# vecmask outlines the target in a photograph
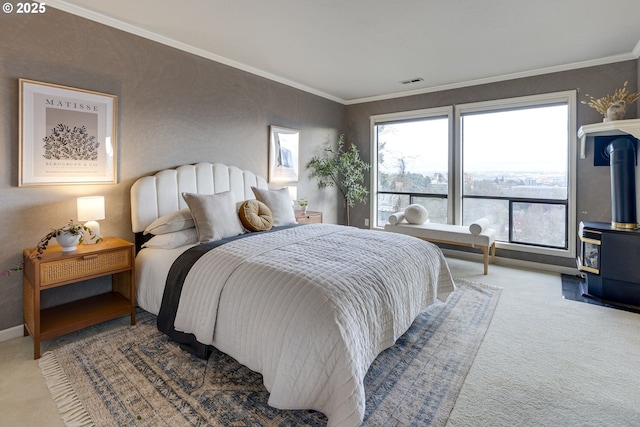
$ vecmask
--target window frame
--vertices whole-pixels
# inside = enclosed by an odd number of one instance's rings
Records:
[[[447,197],[447,221],[451,224],[462,224],[463,181],[462,156],[462,140],[461,127],[462,115],[472,113],[533,107],[537,105],[566,104],[568,108],[568,135],[569,139],[567,205],[567,248],[553,248],[513,242],[496,242],[496,248],[546,255],[575,258],[576,252],[576,217],[577,145],[576,125],[577,95],[575,90],[557,92],[461,104],[416,110],[376,115],[370,116],[371,160],[370,180],[371,184],[370,199],[370,228],[383,229],[377,226],[378,174],[378,154],[376,125],[386,123],[446,116],[449,120],[449,144],[448,175],[449,183]]]
[[[454,183],[456,196],[454,200],[454,224],[462,224],[463,181],[462,136],[461,122],[463,114],[518,109],[545,105],[560,104],[568,104],[568,125],[569,151],[568,155],[567,222],[567,248],[553,248],[513,242],[496,242],[496,247],[499,248],[538,254],[575,258],[576,250],[576,188],[577,164],[576,160],[577,150],[577,136],[575,131],[577,123],[576,114],[576,90],[566,91],[494,100],[455,105],[455,130],[454,134],[455,142],[455,147],[454,151],[456,176]]]
[[[448,179],[451,184],[453,177],[453,162],[454,160],[450,154],[454,146],[453,132],[454,116],[454,110],[453,106],[446,106],[433,108],[376,115],[370,116],[371,144],[371,159],[370,178],[371,187],[370,196],[370,228],[382,230],[377,225],[378,197],[378,148],[377,133],[375,129],[377,124],[394,123],[433,118],[446,116],[448,120]],[[449,184],[447,194],[447,220],[450,224],[454,217],[452,211],[454,207],[452,196],[454,190],[452,185]]]

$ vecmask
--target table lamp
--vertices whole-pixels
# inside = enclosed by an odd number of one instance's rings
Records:
[[[90,229],[93,234],[85,232],[83,238],[83,242],[86,244],[96,244],[101,238],[100,231],[100,227],[97,220],[105,219],[105,207],[104,196],[91,196],[87,197],[81,197],[77,198],[77,211],[78,221],[88,221],[83,225],[87,228]]]
[[[297,187],[295,186],[289,186],[285,188],[287,188],[290,196],[290,199],[292,200],[292,204],[295,208],[295,203],[297,199]]]

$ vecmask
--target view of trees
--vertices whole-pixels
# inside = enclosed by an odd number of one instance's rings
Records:
[[[487,163],[485,171],[479,158],[464,152],[462,162],[462,218],[465,225],[484,217],[488,218],[498,233],[497,240],[551,247],[565,248],[567,244],[568,175],[562,136],[566,145],[566,105],[531,108],[532,114],[544,113],[552,115],[546,121],[554,124],[553,133],[554,143],[560,150],[557,156],[549,156],[549,162],[544,167],[529,169],[531,158],[536,158],[536,162],[545,162],[534,149],[535,156],[523,156],[518,144],[525,144],[495,130],[507,119],[501,115],[508,114],[509,120],[527,119],[528,110],[475,114],[467,124],[464,148],[473,147],[469,152],[495,153],[509,152],[513,162]],[[449,176],[449,151],[448,116],[439,116],[376,124],[378,165],[377,163],[377,225],[383,227],[391,213],[402,211],[408,204],[419,203],[428,209],[430,222],[448,223]],[[482,127],[485,116],[491,125]],[[543,138],[551,134],[542,132]],[[563,124],[564,130],[556,131]]]

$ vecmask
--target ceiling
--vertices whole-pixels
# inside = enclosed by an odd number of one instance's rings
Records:
[[[90,19],[346,104],[446,89],[640,58],[640,1],[636,0],[321,0],[64,0],[50,0],[46,5]],[[399,82],[417,78],[423,79],[407,85]]]

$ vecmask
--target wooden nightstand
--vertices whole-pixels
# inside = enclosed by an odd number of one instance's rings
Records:
[[[40,342],[47,340],[96,324],[125,315],[131,315],[131,325],[135,324],[135,301],[134,244],[118,238],[105,238],[101,243],[90,245],[79,244],[76,251],[63,253],[60,246],[50,245],[40,258],[28,258],[33,249],[23,251],[24,263],[23,288],[23,307],[25,327],[25,335],[32,335],[34,342],[34,359],[40,358]],[[45,309],[41,309],[41,291],[107,275],[112,275],[112,291],[98,295]]]
[[[301,224],[305,224],[322,223],[322,212],[316,211],[308,211],[304,213],[300,210],[295,210],[295,215],[296,221]]]

